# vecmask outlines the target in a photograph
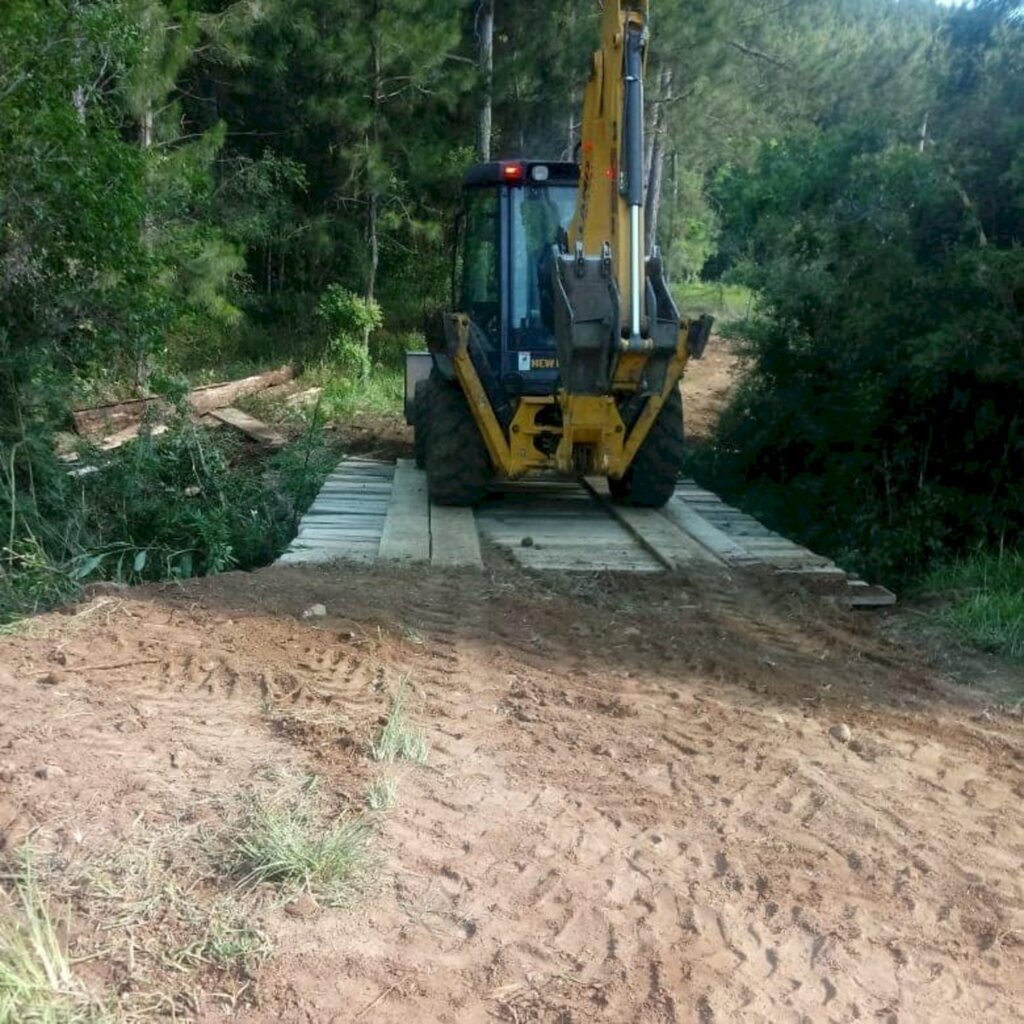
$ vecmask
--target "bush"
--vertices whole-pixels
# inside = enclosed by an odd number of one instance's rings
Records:
[[[12,488],[8,473],[7,486],[0,490],[0,511],[16,541],[7,544],[0,570],[0,622],[67,600],[84,581],[103,580],[132,583],[206,575],[230,568],[248,569],[271,563],[293,537],[299,514],[309,505],[337,459],[314,424],[303,440],[266,460],[253,458],[249,444],[233,435],[207,433],[181,417],[163,437],[144,435],[132,444],[110,454],[84,450],[93,471],[73,479],[59,464],[40,474],[32,494]]]
[[[371,364],[368,343],[369,334],[383,324],[383,312],[375,301],[358,296],[339,285],[330,285],[317,306],[317,315],[326,327],[328,338],[327,358],[343,372],[361,383],[370,376]]]
[[[697,460],[696,470],[784,530],[857,568],[894,583],[908,582],[939,556],[978,546],[1016,545],[1024,528],[1024,378],[1020,371],[1024,342],[1024,251],[989,244],[944,159],[890,143],[877,132],[845,130],[768,146],[753,171],[729,176],[719,184],[728,222],[747,239],[748,257],[733,272],[760,296],[753,320],[744,326],[753,369],[721,422],[712,453]]]

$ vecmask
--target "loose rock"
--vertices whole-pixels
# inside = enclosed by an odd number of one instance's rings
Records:
[[[285,905],[284,910],[286,914],[295,918],[306,919],[316,916],[320,911],[320,906],[311,894],[304,892],[295,900]]]
[[[318,618],[323,618],[327,616],[327,610],[324,605],[319,603],[311,606],[304,611],[301,616],[305,619]]]
[[[36,777],[43,780],[50,780],[66,776],[67,772],[59,766],[55,765],[42,765],[36,768],[35,773]]]
[[[844,723],[837,723],[830,728],[829,733],[831,736],[841,743],[846,744],[850,742],[852,738],[852,731],[848,725]]]

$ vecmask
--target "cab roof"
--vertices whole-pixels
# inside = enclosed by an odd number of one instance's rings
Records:
[[[483,163],[472,166],[465,174],[463,184],[468,187],[502,185],[521,186],[529,184],[534,186],[555,185],[577,185],[579,178],[579,167],[574,163],[554,161],[510,160]]]

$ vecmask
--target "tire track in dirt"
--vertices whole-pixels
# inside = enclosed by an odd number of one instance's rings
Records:
[[[58,634],[0,644],[19,674],[12,682],[27,759],[49,741],[57,751],[79,750],[98,808],[109,808],[130,777],[123,763],[133,757],[161,783],[139,792],[131,811],[154,814],[184,798],[229,792],[263,757],[297,761],[355,798],[369,769],[365,745],[393,689],[406,681],[410,713],[430,730],[431,765],[398,769],[399,799],[383,834],[388,858],[380,892],[353,910],[302,920],[272,914],[267,923],[279,951],[258,978],[257,1001],[236,1018],[251,1021],[351,1020],[402,1021],[683,1021],[1020,1020],[1024,980],[1024,831],[1021,727],[1010,719],[971,723],[975,707],[943,698],[951,690],[919,658],[876,635],[869,621],[824,608],[766,583],[752,588],[723,578],[541,580],[515,571],[493,577],[329,569],[234,575],[174,590],[132,593],[108,628],[64,642],[66,661],[154,661],[67,687],[79,694],[60,719],[41,707],[33,674],[45,665]],[[57,791],[30,811],[41,824],[67,813]],[[187,742],[190,762],[180,778],[165,764],[167,746]],[[326,604],[328,618],[310,624],[299,617],[313,601]],[[839,720],[852,726],[852,742],[840,743],[827,732]]]

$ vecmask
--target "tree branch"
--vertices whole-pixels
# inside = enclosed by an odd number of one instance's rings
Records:
[[[728,44],[738,51],[744,54],[764,61],[783,70],[791,70],[790,65],[779,59],[762,51],[742,43],[736,40],[728,40]]]

